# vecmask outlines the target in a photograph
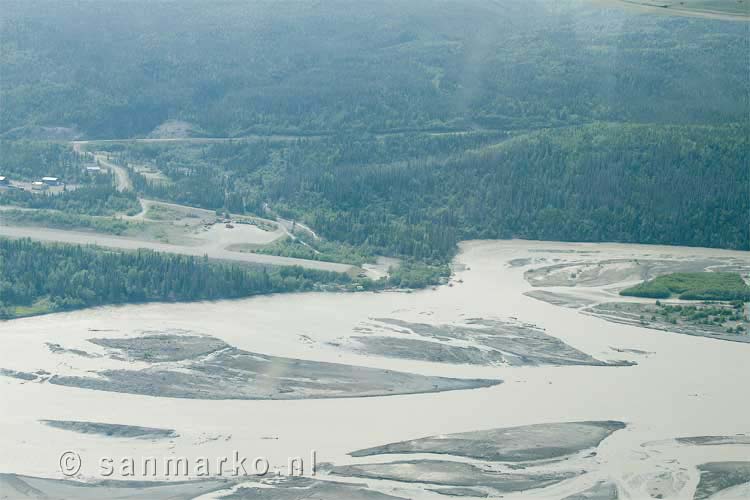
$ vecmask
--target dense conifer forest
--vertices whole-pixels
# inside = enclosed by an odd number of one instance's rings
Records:
[[[712,126],[667,126],[599,123],[586,126],[544,130],[502,139],[484,136],[470,140],[448,136],[426,142],[409,134],[384,140],[371,136],[298,140],[292,143],[242,142],[205,146],[115,145],[122,162],[152,162],[173,182],[152,183],[134,172],[135,186],[149,196],[233,212],[263,214],[266,202],[285,216],[302,220],[326,237],[379,252],[441,262],[453,256],[458,240],[476,238],[520,238],[581,241],[614,241],[750,249],[750,170],[747,163],[748,127],[744,125]],[[409,142],[418,142],[422,157],[411,156]],[[376,150],[376,156],[359,153]]]
[[[747,120],[748,98],[746,24],[701,19],[639,14],[627,9],[607,8],[588,0],[456,0],[281,2],[270,1],[78,2],[7,0],[0,20],[3,118],[0,133],[11,139],[41,132],[36,127],[62,127],[92,139],[144,136],[169,119],[187,120],[196,135],[240,136],[250,133],[295,133],[437,131],[489,128],[503,131],[572,125],[595,121],[713,124]]]
[[[27,240],[9,240],[0,237],[0,320],[21,315],[57,311],[97,305],[133,302],[201,300],[244,297],[257,294],[311,290],[316,283],[349,283],[348,275],[291,267],[281,267],[252,269],[215,263],[196,258],[144,251],[132,252],[115,252],[73,245],[47,245]]]

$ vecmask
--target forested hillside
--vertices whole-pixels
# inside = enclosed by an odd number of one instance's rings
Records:
[[[632,125],[600,123],[586,126],[543,130],[505,139],[494,136],[465,137],[443,136],[424,141],[420,136],[405,135],[380,139],[373,136],[315,139],[286,142],[251,142],[177,147],[173,145],[111,145],[123,162],[150,162],[168,175],[171,183],[153,183],[135,174],[136,186],[148,195],[216,209],[263,214],[265,201],[285,216],[305,221],[327,238],[367,247],[379,252],[439,261],[451,257],[460,239],[517,237],[536,239],[657,243],[750,249],[750,172],[746,156],[750,145],[747,125],[711,126]],[[411,155],[410,142],[416,143],[423,156]]]
[[[587,0],[426,0],[363,2],[328,0],[322,2],[230,1],[180,1],[60,2],[56,0],[5,0],[1,20],[0,66],[2,70],[0,134],[17,139],[37,126],[66,127],[87,137],[118,138],[145,135],[170,118],[188,121],[200,135],[242,135],[250,132],[307,134],[326,132],[470,129],[480,127],[505,130],[563,126],[597,120],[672,123],[720,123],[748,119],[747,24],[688,18],[642,15],[626,9],[608,8]]]

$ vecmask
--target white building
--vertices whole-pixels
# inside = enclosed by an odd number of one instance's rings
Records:
[[[50,186],[56,186],[60,184],[59,178],[55,177],[43,177],[42,180],[43,183]]]
[[[35,181],[31,183],[31,189],[33,190],[40,191],[47,190],[49,185],[42,181]]]

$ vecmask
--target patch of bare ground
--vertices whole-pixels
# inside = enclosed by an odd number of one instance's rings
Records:
[[[602,366],[631,366],[631,362],[602,362],[531,325],[508,321],[477,319],[469,320],[466,324],[442,325],[409,322],[390,318],[377,318],[365,326],[370,329],[370,334],[351,337],[351,342],[345,346],[352,350],[372,355],[432,362],[483,365],[536,366],[550,365],[554,366],[575,365]],[[373,335],[378,330],[389,335]]]
[[[111,358],[118,360],[145,363],[147,367],[139,369],[113,369],[96,371],[95,375],[54,375],[45,379],[51,384],[104,391],[164,397],[217,400],[281,400],[360,397],[426,393],[486,387],[501,384],[500,380],[478,379],[460,379],[419,375],[381,369],[270,356],[237,349],[214,337],[183,334],[151,332],[143,336],[131,338],[97,338],[89,341],[107,349]],[[35,374],[0,372],[4,375],[31,380],[38,378]]]

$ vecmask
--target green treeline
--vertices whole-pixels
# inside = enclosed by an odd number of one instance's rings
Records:
[[[118,235],[124,234],[129,230],[136,230],[141,229],[144,223],[125,220],[118,218],[91,216],[59,211],[43,210],[27,210],[12,209],[0,211],[0,224],[5,224],[19,226],[30,225],[72,230],[92,230],[96,232]]]
[[[654,15],[574,0],[427,0],[363,2],[352,0],[328,0],[324,2],[209,2],[194,0],[148,3],[148,8],[133,8],[133,2],[60,2],[52,0],[5,0],[0,26],[2,34],[0,100],[3,104],[0,135],[18,138],[40,126],[63,127],[92,139],[144,136],[169,119],[187,120],[196,135],[239,136],[251,133],[390,132],[415,130],[437,132],[481,127],[505,131],[574,125],[594,121],[719,124],[747,119],[748,99],[746,24]]]
[[[200,300],[244,297],[257,294],[309,290],[317,283],[347,283],[351,280],[347,275],[292,267],[252,268],[212,263],[204,259],[145,251],[129,252],[105,251],[97,248],[68,245],[47,245],[23,239],[19,240],[0,239],[0,318],[9,318],[25,314],[57,311],[90,306],[131,302]]]
[[[161,200],[167,200],[172,202],[201,208],[212,209],[231,207],[233,212],[245,213],[241,204],[227,202],[228,194],[223,178],[217,174],[216,170],[201,166],[196,166],[187,170],[183,167],[176,169],[167,167],[162,172],[175,181],[168,183],[156,182],[147,179],[144,175],[132,169],[127,169],[134,189],[146,197]]]
[[[142,209],[134,192],[118,192],[112,185],[100,185],[85,186],[70,190],[66,190],[59,194],[51,194],[44,192],[32,192],[13,189],[0,189],[0,205],[11,205],[24,208],[55,210],[63,211],[69,214],[104,215],[112,215],[118,213],[124,213],[132,215],[138,212]],[[110,181],[110,177],[105,177]]]
[[[49,142],[0,140],[0,176],[6,176],[11,180],[34,181],[46,176],[57,177],[67,183],[79,184],[95,182],[95,177],[86,173],[84,166],[85,162],[83,156],[73,151],[69,144]],[[4,119],[6,112],[1,112]]]

